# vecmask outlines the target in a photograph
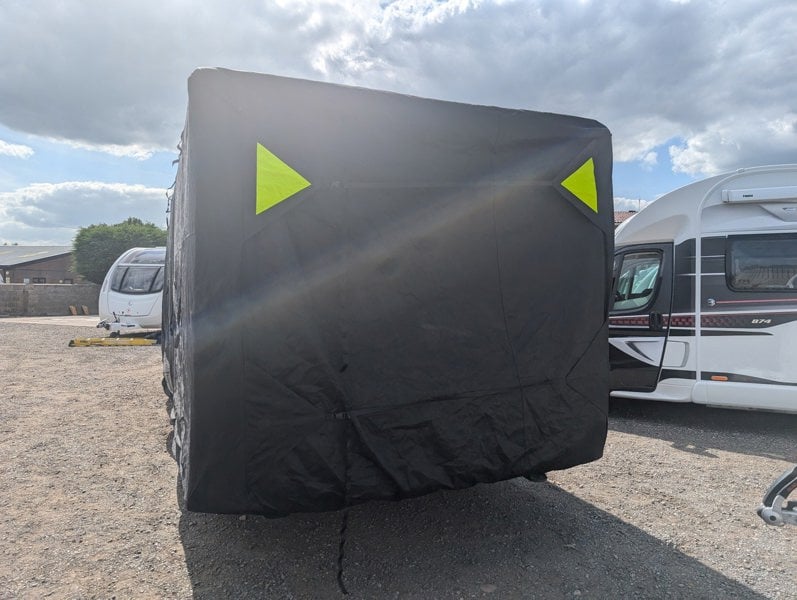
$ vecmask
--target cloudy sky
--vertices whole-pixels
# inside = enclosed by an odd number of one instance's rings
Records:
[[[797,162],[797,3],[793,0],[656,0],[633,2],[614,0],[211,0],[62,0],[58,1],[0,0],[0,244],[70,244],[78,227],[102,222],[117,223],[132,215],[165,226],[166,189],[174,182],[176,150],[185,115],[187,77],[198,66],[218,66],[376,88],[447,100],[571,114],[599,119],[612,131],[615,157],[614,188],[616,209],[635,208],[694,179],[744,166]]]

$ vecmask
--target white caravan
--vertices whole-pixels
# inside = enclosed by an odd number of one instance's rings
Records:
[[[657,199],[620,226],[616,232],[613,300],[609,316],[612,396],[792,412],[797,412],[797,164],[744,169],[693,183]]]
[[[102,320],[97,326],[116,331],[126,328],[142,328],[161,329],[162,296],[166,247],[155,248],[133,248],[123,253],[113,264],[106,275],[102,285],[99,297],[99,315]]]

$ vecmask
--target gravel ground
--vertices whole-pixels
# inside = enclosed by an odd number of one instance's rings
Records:
[[[596,463],[550,474],[547,484],[519,479],[395,503],[375,502],[350,509],[344,580],[353,598],[797,598],[797,527],[768,528],[754,512],[770,481],[797,461],[797,415],[781,415],[663,404],[626,402],[613,404],[605,457]],[[72,321],[0,319],[0,598],[340,598],[335,579],[341,513],[295,515],[282,519],[195,514],[182,511],[177,498],[175,465],[166,450],[169,427],[161,388],[160,347],[66,347],[69,339],[99,335],[78,317]]]

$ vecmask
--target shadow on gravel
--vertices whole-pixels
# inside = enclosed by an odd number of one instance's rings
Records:
[[[345,579],[350,598],[585,598],[731,598],[752,599],[764,597],[711,569],[661,541],[550,484],[515,480],[453,492],[442,492],[402,502],[375,502],[351,508],[346,546]],[[341,513],[305,514],[278,519],[197,514],[184,512],[179,527],[195,599],[240,598],[343,598],[336,585],[336,565]]]
[[[710,456],[712,449],[797,462],[797,414],[783,414],[758,411],[738,410],[708,407],[702,405],[616,399],[611,399],[609,417],[609,428],[615,431],[670,441],[674,448],[688,452]]]

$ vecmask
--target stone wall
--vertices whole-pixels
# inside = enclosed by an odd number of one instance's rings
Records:
[[[91,315],[98,314],[98,299],[100,286],[92,283],[80,283],[78,284],[0,284],[0,316],[54,316],[71,314],[69,307],[73,306],[77,308],[78,314],[82,314],[82,307],[86,305]]]

